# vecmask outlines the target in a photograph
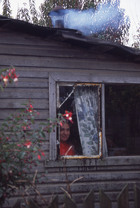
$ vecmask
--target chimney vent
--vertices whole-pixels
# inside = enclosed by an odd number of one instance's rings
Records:
[[[58,28],[64,28],[64,21],[65,9],[62,7],[58,6],[54,8],[49,14],[49,16],[50,16],[52,21],[53,27]]]
[[[64,28],[64,21],[62,20],[56,20],[55,23],[55,28]]]

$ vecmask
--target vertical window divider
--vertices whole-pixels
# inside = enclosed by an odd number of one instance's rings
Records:
[[[56,118],[56,101],[57,103],[56,98],[56,81],[50,74],[49,79],[49,116],[51,119]],[[52,131],[49,135],[49,160],[56,160],[57,156],[57,147],[56,132],[56,126],[54,130],[55,131]]]
[[[107,146],[105,134],[105,86],[106,85],[102,84],[101,93],[101,107],[102,121],[102,151],[103,157],[107,156],[108,155],[107,152]]]

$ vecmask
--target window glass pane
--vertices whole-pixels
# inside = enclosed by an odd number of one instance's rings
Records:
[[[108,152],[110,156],[115,155],[115,156],[120,155],[140,155],[140,85],[136,85],[132,84],[134,85],[106,85],[105,90],[105,108],[106,116],[105,114],[106,120],[106,135],[108,150]]]
[[[74,146],[75,155],[80,155],[84,154],[82,152],[81,142],[80,141],[78,128],[77,123],[76,113],[75,109],[74,94],[73,92],[72,94],[70,93],[73,91],[73,86],[69,86],[65,85],[66,86],[59,86],[59,106],[61,106],[62,107],[58,108],[58,112],[65,114],[65,111],[68,111],[73,113],[72,120],[73,120],[73,124],[69,122],[70,130],[70,134],[67,142],[71,147],[71,145]],[[65,155],[71,155],[71,151],[70,151]],[[65,147],[61,145],[62,149],[63,148]],[[64,151],[60,149],[61,153],[62,152]],[[60,131],[63,129],[61,128],[59,131]],[[72,95],[70,96],[69,96],[70,94]],[[67,136],[63,136],[66,137],[68,137]],[[65,153],[61,154],[64,155],[64,154]],[[64,134],[66,135],[66,133]],[[60,138],[59,139],[60,141]],[[68,147],[67,148],[68,150]],[[60,155],[60,152],[59,153]]]
[[[61,155],[73,155],[94,156],[99,155],[99,143],[100,121],[100,86],[98,85],[84,86],[75,86],[71,85],[71,86],[64,85],[60,84],[62,85],[58,85],[59,90],[58,103],[58,112],[62,113],[64,115],[65,111],[69,111],[73,113],[73,124],[67,124],[61,127],[58,134],[59,136],[60,145],[60,149],[59,154]],[[63,140],[67,140],[66,145],[62,145],[65,144]],[[68,150],[66,154],[65,154],[66,150]],[[75,155],[73,152],[74,149]]]

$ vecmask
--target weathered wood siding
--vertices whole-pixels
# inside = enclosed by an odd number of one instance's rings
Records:
[[[85,48],[61,41],[36,37],[25,34],[21,34],[14,32],[4,31],[0,30],[0,68],[14,66],[16,69],[19,76],[19,81],[17,85],[9,85],[4,91],[0,93],[0,122],[11,113],[22,107],[22,104],[26,102],[26,100],[31,99],[36,110],[39,110],[40,116],[36,118],[37,122],[44,121],[49,115],[49,72],[62,72],[79,73],[79,75],[88,73],[93,77],[98,77],[99,82],[117,82],[120,78],[124,77],[125,82],[140,83],[140,64],[131,62],[125,58],[108,54],[100,51],[100,48],[96,47],[91,49]],[[93,189],[95,193],[96,207],[97,208],[99,207],[99,190],[103,189],[112,200],[115,208],[117,197],[122,188],[127,184],[129,184],[129,193],[130,207],[134,207],[134,200],[133,187],[135,183],[140,185],[140,157],[112,157],[112,158],[88,160],[55,161],[46,162],[45,166],[42,160],[39,167],[40,173],[44,174],[44,177],[38,186],[38,189],[43,196],[45,198],[49,200],[53,194],[59,194],[59,199],[60,205],[62,205],[63,199],[63,188],[67,190],[71,182],[80,177],[81,179],[71,185],[69,190],[79,205],[80,208],[83,200],[89,191]],[[44,148],[46,152],[46,159],[49,159],[49,141],[46,137],[46,143],[44,143]],[[5,207],[10,208],[14,204],[14,200],[21,196],[18,192],[10,201],[10,203],[5,205]],[[32,172],[34,172],[36,168],[32,168]]]

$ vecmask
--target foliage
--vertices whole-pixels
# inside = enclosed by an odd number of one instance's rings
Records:
[[[93,7],[94,8],[96,4],[96,3],[93,2],[95,1],[91,1],[87,0],[89,1],[75,0],[70,1],[62,0],[45,0],[44,3],[41,4],[40,8],[40,12],[41,12],[39,24],[43,25],[44,26],[52,27],[51,20],[49,16],[49,12],[53,10],[54,8],[58,7],[58,6],[63,8],[66,9],[76,9],[80,10],[89,8]],[[98,0],[99,3],[100,0]]]
[[[8,69],[6,68],[7,69],[2,69],[0,72],[0,76],[1,80],[0,78],[1,85],[0,83],[0,88],[3,92],[3,88],[7,86],[8,83],[17,82],[18,80],[18,76],[16,75],[15,68]]]
[[[38,24],[38,15],[35,5],[35,0],[29,0],[30,12],[33,24]]]
[[[24,7],[20,8],[17,13],[17,19],[18,19],[28,22],[30,21],[30,16],[29,11],[26,7],[26,5],[24,2]]]
[[[30,102],[25,104],[21,110],[11,115],[1,124],[0,129],[0,179],[1,177],[0,186],[0,207],[5,202],[6,198],[11,196],[16,189],[23,187],[27,184],[30,184],[30,179],[31,181],[33,177],[33,173],[29,174],[32,166],[35,166],[40,159],[46,155],[42,150],[42,146],[46,139],[46,133],[49,133],[54,130],[55,126],[60,125],[60,122],[64,119],[60,114],[55,120],[49,119],[45,121],[47,122],[39,124],[37,127],[34,119],[40,114],[35,110]],[[1,87],[2,91],[8,84],[14,82],[18,80],[15,69],[8,69],[10,70],[5,69],[5,70],[0,71],[1,77]]]
[[[115,16],[115,20],[114,18],[112,18],[111,23],[112,25],[117,23],[119,25],[116,28],[112,27],[107,27],[106,30],[98,34],[98,37],[102,39],[108,40],[114,42],[116,42],[122,44],[123,42],[127,43],[128,41],[128,33],[130,25],[129,19],[125,14],[123,9],[119,8],[119,4],[112,4],[112,8],[116,8],[118,13],[117,18]]]
[[[7,17],[11,17],[11,11],[12,13],[10,4],[9,0],[4,0],[3,3],[3,15]]]
[[[49,1],[45,1],[42,5],[41,3],[40,10],[41,12],[40,17],[40,22],[39,20],[40,25],[45,26],[52,27],[51,20],[48,14],[49,14],[49,12],[53,9],[54,5],[53,2],[55,1],[51,0]]]
[[[29,10],[26,6],[28,5],[25,3],[24,2],[24,7],[23,7],[19,9],[18,10],[17,15],[17,19],[23,20],[28,22],[32,22],[34,24],[39,24],[38,13],[35,6],[35,0],[29,0]]]
[[[49,12],[53,10],[55,7],[60,6],[58,7],[63,7],[65,9],[73,9],[71,8],[80,9],[81,7],[81,2],[83,1],[77,0],[68,1],[64,0],[45,0],[40,6],[40,10],[41,14],[40,17],[39,24],[45,26],[52,27],[51,20],[49,16]]]
[[[41,149],[41,145],[46,137],[46,132],[51,132],[55,126],[58,122],[58,120],[52,121],[48,119],[48,123],[40,125],[36,128],[34,127],[35,123],[35,117],[37,113],[33,108],[32,104],[27,104],[21,111],[10,116],[3,122],[0,128],[0,150],[1,148],[0,157],[0,176],[2,179],[0,183],[0,200],[2,204],[7,196],[8,197],[11,195],[12,191],[21,186],[25,186],[25,184],[31,179],[28,175],[32,166],[37,164],[37,157],[39,161],[43,155],[45,157],[45,153]]]
[[[135,35],[134,36],[134,44],[133,42],[132,47],[137,48],[135,49],[140,49],[140,23],[139,26],[137,30],[137,34]]]

